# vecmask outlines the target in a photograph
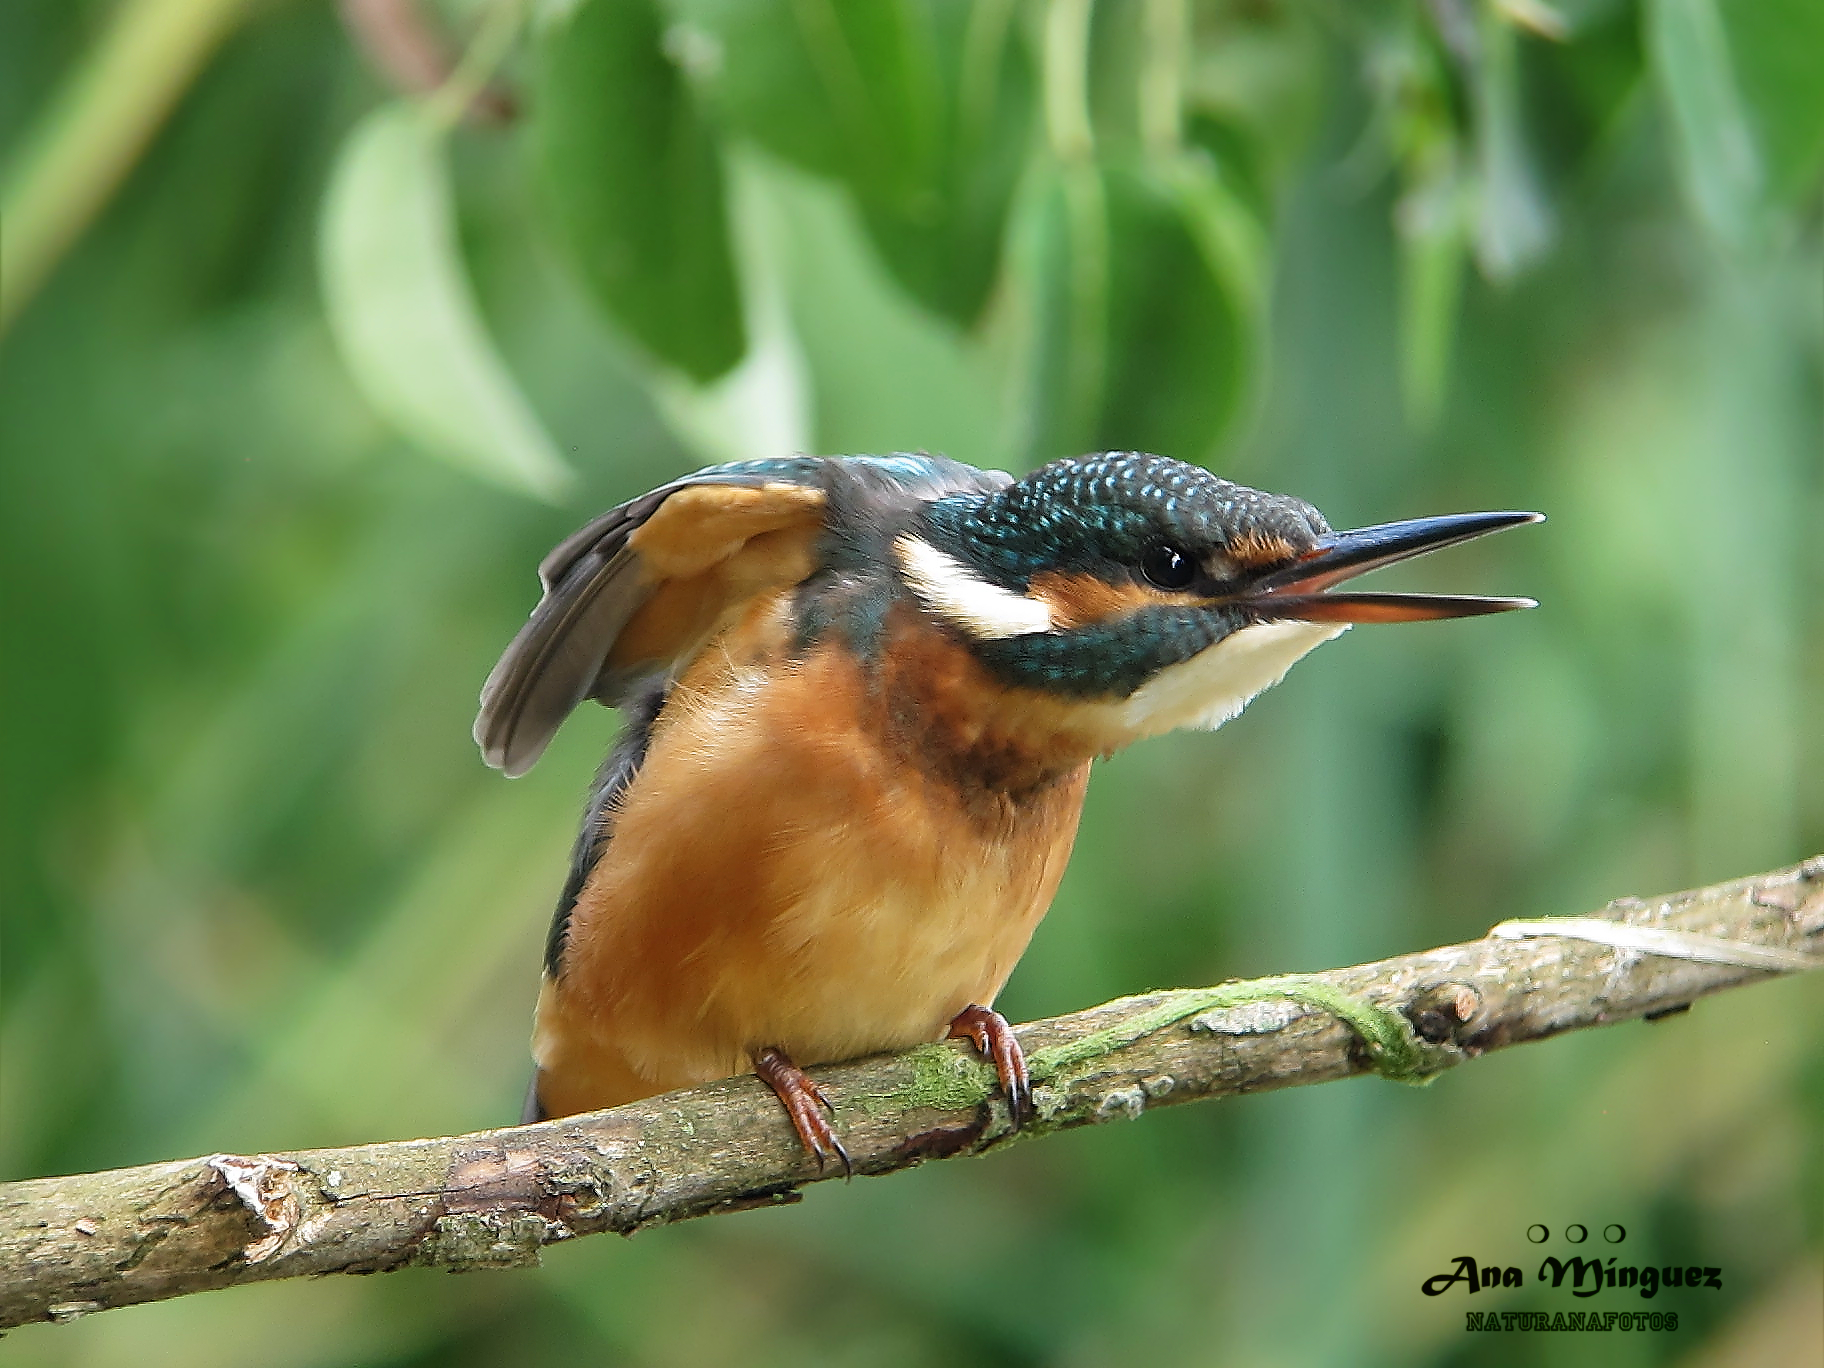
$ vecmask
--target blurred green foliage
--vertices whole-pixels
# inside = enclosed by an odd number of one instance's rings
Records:
[[[515,1113],[544,922],[610,715],[575,719],[534,774],[511,786],[480,766],[467,736],[476,687],[533,600],[537,558],[584,517],[697,464],[734,455],[923,448],[1010,468],[1090,447],[1149,446],[1312,501],[1346,524],[1471,507],[1542,507],[1553,521],[1408,577],[1544,600],[1526,617],[1352,633],[1221,733],[1158,740],[1101,766],[1066,886],[1001,1004],[1024,1017],[1147,987],[1338,964],[1787,862],[1824,847],[1824,274],[1824,13],[1814,0],[981,0],[602,0],[452,3],[434,12],[474,45],[453,91],[407,102],[384,88],[324,2],[252,4],[153,137],[162,49],[112,69],[113,135],[147,151],[43,283],[14,273],[0,372],[0,561],[5,564],[0,1171],[16,1177],[206,1152],[320,1145],[491,1126]],[[243,1289],[14,1333],[13,1364],[867,1363],[1798,1364],[1815,1351],[1824,1178],[1824,1001],[1795,980],[1727,995],[1686,1015],[1497,1055],[1417,1092],[1365,1081],[1192,1109],[810,1196],[804,1205],[552,1250],[542,1271],[454,1278],[426,1272]],[[1417,1291],[1459,1254],[1533,1268],[1527,1225],[1624,1224],[1632,1261],[1722,1265],[1723,1292],[1662,1292],[1676,1334],[1465,1336],[1465,1297]],[[228,11],[216,0],[0,8],[0,121],[12,242],[69,217],[48,129],[118,17]],[[524,110],[504,128],[459,123],[467,92],[492,77]],[[1478,1295],[1483,1310],[1554,1307],[1532,1287]]]

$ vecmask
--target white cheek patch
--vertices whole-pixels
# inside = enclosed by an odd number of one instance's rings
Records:
[[[1050,605],[979,578],[958,560],[914,536],[906,535],[895,541],[895,550],[906,582],[927,610],[948,620],[978,640],[992,640],[1051,631],[1053,624]]]
[[[1347,630],[1349,624],[1283,621],[1254,624],[1236,631],[1189,660],[1164,668],[1121,705],[1122,723],[1136,739],[1181,728],[1214,729],[1239,714],[1250,700],[1280,680],[1300,657]]]

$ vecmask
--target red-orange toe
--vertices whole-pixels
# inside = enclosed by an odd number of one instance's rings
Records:
[[[852,1177],[854,1170],[850,1157],[830,1123],[833,1107],[824,1091],[781,1050],[769,1047],[754,1054],[754,1071],[774,1092],[784,1107],[804,1148],[817,1162],[821,1171],[833,1155],[841,1161],[846,1176]]]
[[[1008,1099],[1011,1124],[1015,1130],[1034,1114],[1030,1080],[1023,1050],[1011,1026],[1003,1016],[989,1008],[971,1003],[951,1021],[948,1038],[965,1038],[970,1040],[981,1054],[994,1065],[1000,1085]]]

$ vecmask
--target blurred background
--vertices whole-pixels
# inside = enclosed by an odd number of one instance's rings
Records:
[[[479,682],[535,600],[537,559],[588,515],[694,467],[731,456],[924,449],[1016,470],[1084,449],[1146,447],[1315,502],[1339,525],[1483,507],[1542,508],[1552,521],[1411,570],[1408,583],[1539,597],[1534,614],[1351,633],[1220,733],[1155,740],[1100,766],[1064,891],[1000,1004],[1020,1019],[1147,988],[1338,965],[1476,936],[1490,925],[1760,871],[1824,850],[1824,9],[1813,0],[589,0],[112,0],[24,0],[0,7],[5,303],[0,358],[3,745],[0,1174],[17,1178],[205,1153],[329,1145],[485,1128],[516,1116],[543,935],[587,781],[616,724],[592,708],[521,782],[484,769],[468,736]],[[889,1178],[814,1189],[803,1204],[552,1249],[536,1272],[343,1278],[243,1288],[13,1332],[0,1355],[14,1365],[856,1364],[1753,1365],[1820,1362],[1824,993],[1788,980],[1705,1000],[1693,1012],[1493,1055],[1422,1090],[1366,1080],[1182,1109]],[[1723,1290],[1604,1297],[1603,1308],[1677,1311],[1676,1334],[1466,1335],[1464,1309],[1566,1309],[1534,1288],[1425,1298],[1418,1285],[1461,1255],[1534,1269],[1529,1224],[1627,1227],[1620,1262],[1722,1266]]]

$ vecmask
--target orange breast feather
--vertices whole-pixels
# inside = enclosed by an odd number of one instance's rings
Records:
[[[753,1049],[778,1045],[803,1066],[935,1039],[966,1004],[991,1004],[1054,895],[1073,841],[1088,771],[1082,758],[1025,756],[1021,774],[1010,768],[1009,743],[982,723],[971,700],[989,687],[963,651],[913,614],[897,615],[886,659],[906,664],[869,674],[841,645],[818,646],[798,663],[783,663],[789,638],[788,595],[765,595],[682,676],[656,725],[646,759],[616,813],[614,837],[583,889],[572,916],[562,976],[542,993],[534,1047],[543,1099],[553,1115],[595,1108],[748,1070]],[[980,785],[969,751],[986,747],[993,763],[986,772],[1020,781]],[[922,650],[894,649],[911,633]]]

